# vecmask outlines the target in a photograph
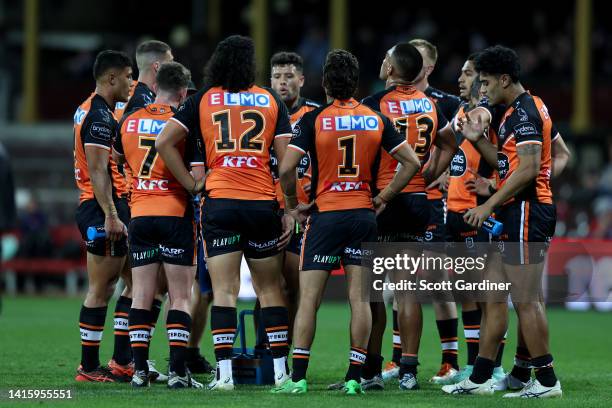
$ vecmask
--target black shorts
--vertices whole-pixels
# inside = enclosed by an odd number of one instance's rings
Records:
[[[445,243],[445,231],[446,211],[446,207],[444,199],[436,199],[434,200],[427,200],[429,204],[429,220],[425,234],[425,242],[432,243]]]
[[[377,217],[378,229],[378,242],[422,242],[424,237],[430,212],[428,201],[425,194],[413,193],[400,193],[389,202],[383,212]]]
[[[279,253],[277,246],[282,230],[281,219],[278,214],[278,202],[274,200],[245,200],[214,198],[206,198],[202,208],[202,226],[206,257],[210,257],[238,251],[243,251],[246,258],[256,259],[269,257]]]
[[[451,243],[464,243],[468,247],[472,246],[475,243],[489,243],[491,240],[491,235],[481,228],[475,228],[464,221],[464,213],[459,213],[451,211],[447,211],[445,228],[446,242]]]
[[[184,217],[162,216],[143,216],[132,219],[129,226],[129,243],[131,266],[136,267],[163,262],[168,264],[190,266],[195,264],[195,226],[192,213],[190,212]]]
[[[80,204],[76,212],[75,218],[80,232],[86,244],[87,252],[100,256],[111,256],[122,257],[126,255],[128,250],[126,237],[118,241],[113,241],[103,238],[92,240],[88,240],[87,235],[87,229],[90,227],[103,227],[105,222],[105,215],[102,209],[99,205],[96,199],[89,199]],[[120,220],[127,226],[130,221],[130,211],[127,199],[123,198],[114,198],[114,203]]]
[[[303,239],[303,229],[296,233],[296,229],[294,227],[290,240],[288,244],[285,248],[285,250],[299,256],[301,252],[301,250]],[[279,209],[278,212],[279,218],[280,216],[281,220],[284,214],[284,209]]]
[[[504,263],[516,265],[539,263],[544,261],[547,248],[554,235],[556,224],[556,209],[554,204],[539,203],[534,201],[517,201],[503,206],[495,212],[497,221],[503,223],[503,231],[499,239],[502,255]]]
[[[345,265],[361,265],[363,257],[361,246],[363,242],[376,242],[377,234],[377,225],[374,211],[367,209],[354,209],[337,211],[315,212],[309,218],[304,236],[300,261],[300,270],[333,270],[339,267],[341,263]]]

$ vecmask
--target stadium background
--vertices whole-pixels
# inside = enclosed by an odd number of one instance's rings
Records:
[[[75,351],[78,343],[75,321],[80,296],[85,286],[83,270],[84,252],[72,219],[79,199],[72,172],[72,116],[77,106],[94,88],[91,71],[96,52],[106,48],[120,49],[133,56],[136,45],[144,39],[158,39],[170,43],[176,60],[190,68],[197,86],[201,85],[203,67],[218,41],[233,32],[252,36],[256,41],[259,84],[269,85],[269,57],[278,50],[295,50],[304,57],[306,82],[302,95],[322,102],[321,65],[329,48],[347,48],[359,58],[361,68],[360,99],[382,88],[377,76],[383,54],[395,42],[423,37],[438,46],[439,60],[429,83],[438,88],[457,94],[456,80],[467,54],[498,42],[515,48],[521,57],[523,84],[546,102],[552,117],[571,150],[572,158],[562,177],[552,181],[559,215],[555,240],[577,240],[587,246],[597,243],[602,254],[597,263],[600,294],[609,297],[612,278],[612,211],[612,33],[605,1],[591,0],[559,1],[553,4],[519,0],[504,4],[504,11],[488,2],[443,2],[433,6],[384,0],[371,3],[330,0],[175,1],[161,4],[127,0],[90,3],[77,0],[0,0],[0,140],[10,157],[15,183],[17,214],[3,232],[2,289],[8,293],[0,319],[0,325],[14,324],[18,337],[35,344],[20,316],[31,318],[32,324],[50,324],[33,311],[38,307],[64,319],[67,332],[57,342],[70,342]],[[587,336],[610,336],[610,322],[590,312],[581,315],[557,310],[553,322],[574,322],[578,331],[596,327],[599,332],[587,332]],[[554,272],[562,276],[571,266],[569,260],[554,265]],[[335,279],[335,296],[342,296],[342,279]],[[583,365],[598,365],[597,353]],[[0,368],[8,357],[6,349],[0,357]],[[331,306],[334,316],[347,311]],[[432,337],[425,349],[438,347]],[[585,303],[573,306],[588,310],[592,305]],[[600,310],[609,309],[604,302],[598,304]],[[53,301],[40,297],[53,295]]]

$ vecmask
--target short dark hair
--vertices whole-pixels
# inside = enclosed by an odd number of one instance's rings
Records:
[[[254,84],[256,68],[255,61],[255,52],[253,40],[248,37],[237,35],[233,35],[221,41],[217,46],[205,69],[205,82],[206,86],[219,86],[232,92],[238,92],[249,88]]]
[[[303,61],[302,57],[298,54],[294,52],[287,52],[283,51],[275,53],[271,58],[270,63],[271,67],[282,65],[294,65],[298,71],[303,72]]]
[[[189,70],[181,64],[177,62],[168,62],[162,64],[157,72],[156,79],[158,89],[169,92],[176,93],[188,87],[191,81],[191,74]]]
[[[149,40],[143,42],[139,44],[136,50],[136,59],[137,65],[140,70],[144,69],[146,64],[153,62],[150,60],[145,60],[145,56],[150,55],[156,59],[160,58],[169,51],[171,50],[170,46],[164,42],[156,40]]]
[[[520,64],[518,55],[513,49],[499,45],[495,45],[480,52],[475,61],[475,67],[478,72],[496,75],[500,75],[505,74],[509,75],[513,82],[518,82],[520,79]]]
[[[437,47],[430,42],[426,40],[422,39],[414,39],[408,42],[415,47],[420,47],[425,49],[426,51],[427,56],[432,60],[434,64],[437,62],[438,56],[438,52]]]
[[[479,97],[481,85],[482,83],[478,75],[476,75],[473,80],[472,85],[470,89],[470,97],[473,98],[480,99]]]
[[[399,75],[403,80],[412,81],[418,77],[422,69],[423,63],[423,59],[421,54],[416,47],[408,43],[399,43],[393,48],[392,57],[395,66],[399,71]]]
[[[471,53],[467,58],[467,61],[470,61],[475,62],[477,58],[480,53],[481,52],[473,52],[475,53]]]
[[[112,50],[103,50],[96,57],[93,68],[93,75],[95,80],[98,80],[111,69],[122,69],[132,66],[132,62],[128,55],[123,52]]]
[[[327,91],[328,95],[336,99],[344,100],[353,97],[357,89],[359,82],[359,66],[358,61],[355,56],[346,50],[338,49],[328,52],[323,69],[323,85]]]

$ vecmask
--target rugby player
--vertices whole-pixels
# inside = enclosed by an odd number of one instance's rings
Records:
[[[153,102],[155,98],[156,80],[156,75],[161,64],[174,60],[169,45],[160,41],[151,40],[141,43],[136,50],[136,61],[139,73],[138,79],[133,81],[128,102],[116,102],[114,112],[115,118],[120,121],[125,114],[144,107]],[[132,359],[129,339],[128,318],[131,303],[130,282],[130,258],[125,265],[122,275],[127,284],[118,300],[114,315],[115,351],[109,365],[115,375],[131,378],[133,374],[133,367],[129,364]],[[151,337],[154,330],[161,309],[164,295],[166,291],[166,282],[162,272],[159,279],[158,292],[153,302],[152,312]],[[155,367],[154,362],[149,360],[149,371],[154,381],[164,382],[168,380],[167,376],[159,372]],[[124,168],[123,173],[126,177],[128,192],[128,202],[130,202],[132,182],[130,168]]]
[[[303,61],[300,55],[293,52],[278,52],[272,56],[270,61],[271,69],[271,88],[277,92],[287,107],[290,115],[290,123],[292,127],[301,119],[304,114],[319,107],[320,105],[300,95],[305,79],[303,73]],[[297,299],[299,288],[299,256],[303,234],[300,230],[298,233],[293,233],[289,244],[285,249],[285,256],[283,270],[289,315],[289,342],[291,345],[291,336],[297,305]],[[309,202],[308,194],[310,187],[310,157],[306,154],[301,158],[298,168],[298,201],[305,204]],[[284,210],[284,200],[278,176],[278,162],[274,154],[272,160],[278,201],[280,208]]]
[[[499,148],[482,136],[486,126],[479,115],[474,121],[468,114],[460,126],[462,133],[498,172],[500,181],[499,188],[485,203],[467,211],[464,216],[466,223],[479,228],[495,209],[496,219],[504,224],[504,232],[501,237],[502,249],[503,268],[507,279],[512,283],[512,287],[521,287],[520,282],[530,276],[541,277],[545,250],[529,250],[529,244],[538,243],[545,246],[554,234],[556,215],[550,183],[553,125],[546,107],[541,99],[528,93],[520,82],[520,63],[516,51],[502,46],[495,46],[483,50],[476,58],[475,65],[482,83],[481,91],[491,105],[504,104],[506,108],[497,131]],[[531,379],[521,390],[504,396],[512,398],[546,398],[562,396],[562,390],[553,368],[553,358],[550,354],[547,321],[543,305],[537,297],[516,302],[516,297],[521,293],[513,293],[514,304],[525,343],[530,356],[530,366],[535,368],[535,379]],[[485,309],[479,347],[479,354],[475,361],[472,376],[456,384],[443,386],[443,391],[452,394],[493,394],[492,375],[497,348],[508,326],[504,316],[508,308],[505,302],[489,302],[484,305]],[[512,244],[520,246],[515,252]]]
[[[123,53],[106,49],[97,55],[93,69],[96,88],[90,97],[79,106],[74,116],[74,166],[76,184],[80,191],[80,203],[76,213],[76,221],[87,248],[88,291],[81,309],[79,320],[82,356],[76,377],[76,381],[113,382],[125,379],[111,373],[111,367],[100,367],[99,350],[109,300],[113,293],[116,281],[124,267],[127,250],[127,232],[126,225],[129,221],[130,213],[126,197],[127,191],[124,178],[119,172],[111,154],[111,145],[118,126],[111,108],[118,102],[124,102],[128,100],[132,78],[131,60]],[[88,240],[86,231],[90,227],[104,228],[106,238]],[[128,363],[124,372],[132,370]]]
[[[436,103],[415,87],[426,72],[422,57],[417,48],[408,43],[400,43],[387,52],[381,66],[380,78],[386,81],[386,90],[365,99],[364,104],[383,113],[402,131],[423,164],[428,160],[433,146],[438,146],[441,153],[438,162],[423,172],[419,172],[378,217],[378,234],[380,242],[423,242],[429,216],[429,205],[424,189],[445,171],[456,149],[455,137],[449,123],[438,109]],[[394,342],[393,361],[386,369],[386,378],[399,375],[401,389],[411,389],[417,386],[416,379],[417,353],[422,327],[421,309],[419,304],[404,298],[394,297]],[[372,383],[363,383],[367,387],[383,388],[379,377],[382,361],[381,352],[383,335],[386,322],[386,315],[383,303],[372,303],[374,318],[369,350],[372,354],[367,365],[366,379],[371,376]],[[382,151],[376,182],[378,191],[384,189],[395,173],[398,163]]]
[[[286,203],[285,210],[302,223],[307,212],[312,210],[306,227],[300,260],[300,295],[294,330],[293,368],[291,380],[272,391],[279,393],[307,393],[306,373],[315,329],[316,315],[330,271],[342,265],[346,273],[351,311],[349,367],[346,374],[344,388],[345,394],[361,394],[361,369],[366,358],[371,326],[371,313],[369,303],[363,302],[362,293],[366,271],[362,266],[361,243],[376,241],[376,226],[375,211],[380,212],[408,183],[421,167],[418,157],[404,138],[398,134],[392,122],[380,113],[356,101],[353,97],[358,87],[359,69],[357,59],[347,51],[335,50],[328,53],[323,70],[323,85],[329,103],[305,115],[294,127],[294,135],[280,167],[281,182]],[[386,187],[373,200],[369,185],[374,176],[373,167],[382,146],[401,165]],[[296,191],[296,169],[301,159],[308,151],[312,161],[312,179],[311,198],[315,200],[313,205],[299,204]]]
[[[186,101],[175,116],[170,120],[157,140],[156,146],[167,166],[186,189],[197,193],[203,185],[187,171],[175,145],[187,137],[204,142],[207,173],[202,213],[206,260],[212,283],[214,298],[211,313],[211,327],[217,362],[217,374],[208,387],[213,390],[233,390],[232,363],[232,349],[237,327],[236,302],[240,284],[240,266],[243,253],[250,268],[256,293],[261,303],[262,324],[265,328],[274,361],[275,381],[280,384],[287,380],[288,328],[288,316],[281,289],[282,249],[288,242],[295,223],[290,216],[279,217],[274,185],[270,169],[270,149],[272,145],[281,161],[291,134],[287,107],[273,90],[254,85],[255,75],[254,45],[250,37],[230,36],[219,43],[206,68],[204,88]]]
[[[170,305],[167,317],[167,329],[170,346],[170,367],[167,384],[169,388],[203,387],[199,383],[192,381],[185,365],[186,348],[191,327],[190,303],[194,274],[195,233],[193,219],[193,207],[186,191],[174,178],[154,148],[157,135],[185,98],[190,78],[190,72],[179,63],[170,62],[160,66],[156,76],[157,94],[153,103],[127,114],[121,121],[120,135],[114,143],[114,155],[117,161],[126,164],[133,175],[132,182],[131,212],[132,216],[129,229],[133,287],[132,305],[129,314],[129,330],[135,370],[131,383],[133,387],[144,387],[149,385],[148,347],[150,339],[151,310],[156,290],[158,273],[162,262],[167,276]],[[184,156],[191,157],[190,162],[202,162],[203,159],[193,159],[194,146],[185,146],[184,142],[178,146]]]

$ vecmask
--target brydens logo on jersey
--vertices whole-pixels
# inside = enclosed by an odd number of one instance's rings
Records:
[[[131,119],[127,121],[126,127],[126,131],[132,133],[145,134],[158,135],[165,126],[166,122],[162,120],[146,119]]]
[[[373,131],[379,129],[379,118],[375,115],[345,115],[347,116],[324,117],[321,118],[321,122],[322,130],[340,131],[344,130],[351,131]]]
[[[419,98],[421,99],[416,99],[397,101],[387,101],[389,112],[393,114],[400,114],[407,115],[421,113],[429,113],[433,112],[433,105],[428,98]]]
[[[450,177],[459,177],[465,174],[467,167],[467,160],[465,154],[461,148],[460,148],[454,155],[450,165]]]
[[[212,105],[238,106],[265,107],[270,107],[270,95],[265,94],[246,92],[237,93],[221,92],[217,92],[209,94],[209,104]]]

